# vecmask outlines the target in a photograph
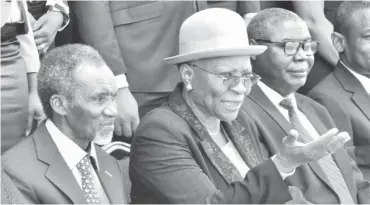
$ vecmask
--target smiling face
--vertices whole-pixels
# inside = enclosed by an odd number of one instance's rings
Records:
[[[284,51],[284,46],[270,43],[260,43],[269,47],[263,54],[256,57],[254,71],[262,77],[261,81],[279,93],[284,96],[294,92],[299,88],[305,84],[307,76],[313,65],[314,61],[314,56],[312,55],[308,56],[303,50],[301,46],[295,55],[288,56]],[[308,28],[303,21],[287,21],[283,23],[283,27],[270,32],[270,39],[265,39],[268,40],[281,42],[286,41],[301,41],[310,40],[311,38]]]
[[[354,12],[351,18],[351,22],[353,22],[351,28],[347,33],[346,40],[344,47],[344,53],[343,51],[344,58],[343,60],[352,68],[357,72],[370,78],[370,9],[365,9]]]
[[[80,140],[87,141],[92,141],[96,139],[105,143],[110,142],[113,135],[114,123],[115,117],[117,113],[115,98],[117,92],[117,88],[114,80],[114,76],[110,69],[105,64],[96,69],[96,66],[87,63],[83,63],[74,73],[74,77],[76,82],[75,89],[72,95],[72,99],[68,106],[65,117],[68,124],[72,131],[74,136]]]
[[[193,68],[194,76],[191,82],[193,89],[190,93],[190,97],[198,110],[206,117],[213,117],[223,121],[231,121],[236,118],[243,101],[246,95],[250,93],[251,87],[250,83],[247,83],[247,87],[240,83],[234,87],[231,87],[224,84],[224,80],[217,76],[201,70],[197,68]],[[250,61],[250,57],[243,57],[240,56],[236,57],[227,57],[201,60],[196,62],[196,65],[214,73],[228,75],[241,76],[252,72]]]

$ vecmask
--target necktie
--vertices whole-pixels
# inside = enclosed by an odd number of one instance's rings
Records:
[[[92,174],[93,170],[90,159],[89,160],[89,155],[87,155],[77,164],[77,168],[81,174],[82,180],[82,190],[88,204],[100,204],[100,201],[98,193],[97,193]]]
[[[342,204],[354,204],[354,203],[350,194],[347,186],[339,169],[330,155],[328,155],[319,160],[318,161],[321,167],[322,167],[335,191],[338,195]],[[307,130],[303,126],[298,117],[297,112],[294,106],[291,98],[286,98],[279,104],[283,107],[288,110],[290,121],[294,129],[298,130],[299,136],[299,140],[305,143],[312,140],[311,136]]]

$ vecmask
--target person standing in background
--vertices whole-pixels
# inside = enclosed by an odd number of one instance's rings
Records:
[[[1,153],[3,153],[16,144],[24,138],[32,123],[33,119],[41,122],[45,117],[41,103],[37,93],[36,78],[40,63],[29,16],[27,13],[27,5],[25,1],[19,1],[13,0],[11,1],[1,1],[1,79]]]
[[[32,16],[31,18],[32,26],[34,33],[35,40],[39,54],[41,55],[46,54],[47,50],[54,47],[54,40],[58,31],[62,31],[69,23],[69,8],[67,2],[60,0],[53,1],[51,0],[43,1],[39,1],[27,0],[28,10]]]

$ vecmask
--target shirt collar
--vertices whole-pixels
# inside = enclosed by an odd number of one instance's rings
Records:
[[[291,98],[294,108],[297,108],[296,100],[294,94],[292,93],[285,97],[284,97],[274,90],[262,82],[260,80],[257,85],[258,85],[267,97],[275,106],[280,107],[280,102],[285,99],[287,98]]]
[[[46,127],[58,149],[69,168],[71,170],[76,167],[77,164],[86,156],[87,152],[79,147],[79,146],[70,139],[59,130],[53,122],[49,119],[48,119],[45,124]],[[89,153],[92,159],[95,163],[97,170],[99,170],[99,166],[96,153],[95,147],[93,142],[91,142],[90,146]]]
[[[370,94],[370,78],[367,77],[356,72],[348,67],[344,62],[340,60],[339,62],[348,70],[353,74],[358,81],[359,81],[366,91],[366,92]]]

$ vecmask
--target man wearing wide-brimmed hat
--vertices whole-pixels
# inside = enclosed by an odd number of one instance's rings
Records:
[[[132,182],[131,199],[135,203],[284,203],[292,199],[290,192],[295,190],[286,186],[283,179],[293,173],[296,167],[304,163],[320,158],[344,143],[350,137],[346,136],[337,136],[335,140],[329,133],[323,141],[317,141],[308,146],[304,145],[300,147],[295,146],[296,132],[292,132],[286,139],[279,152],[273,159],[264,160],[260,152],[255,128],[253,123],[244,112],[238,113],[244,98],[260,77],[252,73],[250,57],[261,54],[266,50],[266,46],[250,46],[248,39],[244,20],[237,13],[224,9],[207,9],[191,16],[183,23],[180,31],[179,46],[180,50],[179,55],[167,58],[164,62],[178,65],[182,81],[172,93],[168,102],[161,107],[150,112],[142,119],[132,143],[130,167],[130,178]],[[312,156],[305,156],[312,151],[318,155]]]

